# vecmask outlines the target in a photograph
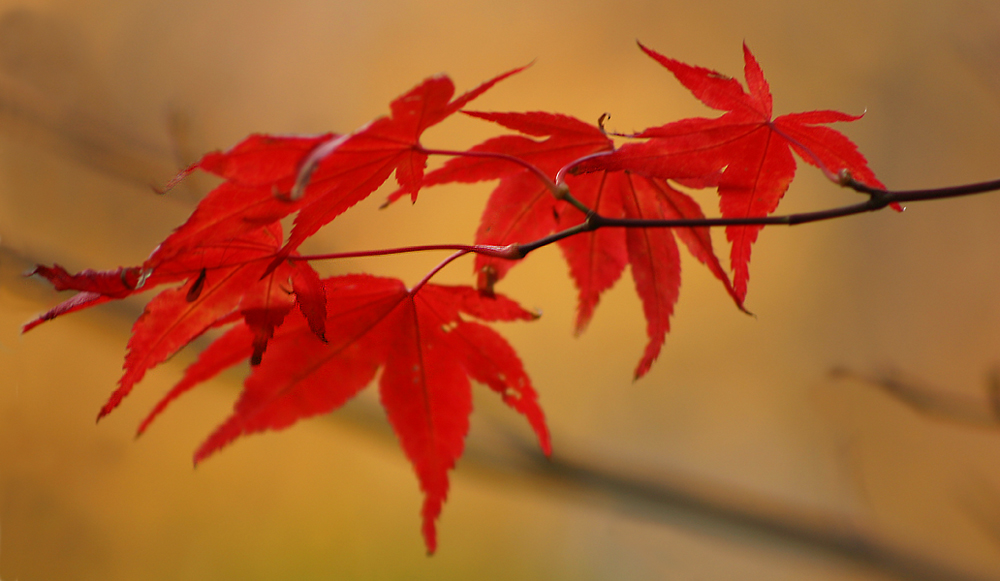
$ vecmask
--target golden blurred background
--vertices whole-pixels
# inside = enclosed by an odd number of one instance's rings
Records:
[[[545,314],[539,322],[501,327],[522,356],[547,413],[555,450],[552,460],[539,459],[526,424],[479,387],[466,456],[459,463],[439,526],[439,553],[428,559],[419,532],[420,490],[370,390],[339,412],[278,433],[246,438],[192,470],[191,452],[232,409],[242,372],[230,373],[179,400],[139,441],[132,438],[137,424],[204,344],[198,343],[150,374],[116,412],[95,427],[93,418],[117,381],[130,327],[143,301],[101,306],[19,335],[20,324],[62,299],[41,281],[19,276],[36,262],[102,270],[140,262],[214,184],[198,174],[164,197],[151,191],[204,152],[231,146],[250,132],[301,133],[349,130],[387,111],[388,101],[433,73],[448,72],[462,91],[516,65],[535,64],[475,101],[477,110],[553,110],[592,120],[610,111],[610,128],[628,131],[709,112],[635,46],[635,39],[669,56],[741,77],[743,40],[755,51],[774,92],[776,113],[830,108],[867,116],[840,128],[859,144],[881,179],[894,189],[936,187],[998,178],[1000,163],[1000,5],[993,0],[668,1],[664,0],[367,0],[224,1],[220,0],[2,0],[0,12],[0,581],[179,579],[666,579],[693,580],[1000,579],[1000,435],[994,367],[1000,364],[1000,194],[935,202],[827,223],[765,230],[754,250],[748,306],[757,316],[743,316],[705,269],[686,257],[681,297],[664,352],[647,378],[630,381],[646,338],[639,304],[627,278],[606,295],[586,335],[572,336],[575,294],[557,249],[542,249],[513,271],[500,290]],[[322,231],[308,249],[327,251],[471,240],[489,185],[425,190],[419,202],[379,212],[380,192]],[[789,212],[843,205],[859,199],[804,167],[782,205]],[[326,273],[361,270],[415,281],[441,258],[421,255],[321,264]],[[455,118],[427,133],[425,145],[457,149],[476,143],[494,130],[472,119]],[[441,273],[443,282],[469,283],[468,268],[460,265]],[[704,206],[714,212],[714,194],[703,193]]]

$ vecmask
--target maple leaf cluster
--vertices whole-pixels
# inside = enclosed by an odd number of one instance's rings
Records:
[[[448,473],[462,453],[472,407],[471,382],[483,383],[529,421],[545,454],[550,453],[550,438],[534,387],[514,349],[485,322],[532,320],[537,317],[494,288],[531,248],[558,243],[578,291],[576,329],[583,332],[603,295],[629,267],[645,315],[648,343],[634,372],[637,379],[649,370],[664,343],[681,284],[679,240],[720,282],[741,310],[746,296],[750,252],[761,225],[728,225],[732,279],[716,256],[707,226],[666,228],[639,225],[639,221],[705,219],[701,206],[684,190],[716,189],[722,218],[753,218],[773,214],[796,172],[795,155],[833,176],[845,171],[861,184],[882,187],[853,143],[824,124],[858,118],[834,111],[816,111],[772,118],[771,94],[757,62],[744,45],[746,89],[737,81],[710,70],[680,63],[639,45],[707,106],[725,112],[720,117],[685,119],[625,136],[562,114],[539,112],[480,112],[464,110],[473,99],[520,68],[501,75],[455,98],[453,81],[442,75],[431,77],[392,102],[389,113],[350,133],[309,136],[251,135],[228,151],[209,154],[177,176],[176,181],[199,169],[223,180],[140,266],[71,274],[58,265],[34,269],[58,290],[75,290],[77,294],[23,326],[25,331],[58,316],[170,284],[150,301],[133,327],[119,384],[98,416],[109,414],[150,370],[211,329],[223,329],[138,427],[140,434],[175,398],[226,369],[249,360],[251,369],[232,413],[194,453],[197,463],[244,434],[286,428],[301,419],[337,409],[377,378],[382,404],[424,491],[423,534],[430,553],[436,549],[436,522],[448,492]],[[297,249],[306,239],[382,186],[393,174],[399,187],[387,204],[405,196],[416,202],[421,188],[452,182],[498,181],[485,207],[473,245],[463,246],[412,288],[395,279],[358,274],[322,278]],[[422,132],[459,111],[512,130],[461,152],[430,151],[420,144]],[[443,286],[428,282],[452,258],[475,252],[475,286]],[[593,227],[595,216],[636,221],[635,226]],[[452,156],[440,169],[425,173],[428,155]],[[291,231],[285,236],[280,221],[294,214]],[[628,141],[617,148],[613,137]]]

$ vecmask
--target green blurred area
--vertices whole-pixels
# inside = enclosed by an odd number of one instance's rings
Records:
[[[439,526],[439,553],[428,559],[419,534],[419,487],[370,390],[343,410],[278,433],[246,438],[192,470],[191,452],[232,409],[243,371],[233,372],[183,397],[138,441],[133,430],[205,343],[197,343],[150,374],[112,415],[94,426],[96,413],[114,387],[140,299],[75,314],[19,336],[20,324],[61,300],[44,283],[19,276],[35,262],[101,270],[139,262],[184,218],[214,182],[197,174],[164,197],[151,191],[204,152],[231,146],[249,133],[346,132],[385,112],[390,100],[431,74],[447,71],[461,91],[514,66],[535,63],[474,102],[476,110],[563,112],[591,121],[610,111],[613,130],[628,131],[709,112],[635,46],[635,39],[666,55],[741,78],[743,41],[754,51],[770,83],[778,114],[818,108],[866,114],[863,120],[838,127],[858,143],[882,181],[895,189],[935,187],[997,178],[1000,133],[1000,8],[994,1],[558,1],[191,2],[0,1],[0,580],[265,579],[1000,579],[1000,436],[985,379],[999,359],[1000,195],[911,205],[902,215],[886,212],[801,227],[765,229],[754,249],[747,306],[757,317],[740,314],[712,275],[686,256],[681,296],[663,354],[647,378],[630,381],[645,342],[645,322],[628,277],[605,296],[586,334],[572,336],[575,293],[557,249],[540,250],[512,271],[499,290],[545,315],[535,323],[499,326],[524,359],[548,416],[555,452],[549,463],[538,459],[526,424],[479,388],[466,457],[459,463]],[[490,186],[427,189],[417,202],[378,211],[385,189],[322,230],[306,250],[328,252],[414,244],[470,242]],[[806,166],[785,197],[782,212],[825,208],[858,200]],[[327,273],[362,270],[415,282],[441,258],[419,255],[319,265]],[[428,132],[425,145],[458,149],[496,133],[481,121],[458,117]],[[906,389],[932,394],[924,407],[871,382],[829,374],[836,367],[879,378],[888,368],[902,371]],[[471,283],[468,262],[442,272],[444,283]],[[717,253],[726,254],[723,234],[714,232]],[[714,193],[698,198],[714,214]]]

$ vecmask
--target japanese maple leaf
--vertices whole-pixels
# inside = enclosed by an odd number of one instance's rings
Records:
[[[302,207],[302,203],[290,200],[287,193],[293,188],[304,159],[319,145],[337,137],[333,134],[313,136],[283,136],[252,134],[228,151],[210,153],[175,177],[168,188],[198,168],[226,180],[201,200],[189,218],[159,245],[151,257],[151,267],[171,261],[194,248],[202,247],[215,241],[224,242],[277,221]]]
[[[558,241],[569,266],[572,277],[578,289],[577,332],[582,332],[590,320],[602,294],[619,279],[626,265],[632,265],[632,276],[646,316],[649,342],[635,372],[636,378],[644,375],[660,352],[679,293],[680,265],[674,234],[680,236],[695,257],[707,265],[743,308],[714,253],[707,228],[655,229],[624,229],[602,228]],[[443,167],[426,175],[423,185],[501,179],[487,203],[476,237],[476,244],[502,245],[533,241],[554,231],[581,224],[586,217],[573,207],[555,198],[545,184],[529,169],[504,159],[463,156],[450,159]],[[613,149],[613,144],[601,129],[568,116],[545,113],[468,113],[543,140],[536,140],[519,134],[492,138],[470,149],[472,153],[492,152],[517,157],[554,176],[557,171],[579,159]],[[566,176],[566,182],[575,197],[603,217],[649,219],[705,217],[696,203],[661,180],[632,176],[620,171]],[[515,262],[478,255],[475,263],[481,289],[488,290],[512,268]],[[390,202],[401,195],[401,191],[390,196]]]
[[[224,242],[208,242],[168,261],[161,261],[156,251],[142,267],[122,268],[107,272],[86,271],[72,276],[60,267],[37,267],[34,272],[52,281],[58,290],[78,290],[78,294],[25,325],[24,332],[57,316],[150,289],[162,284],[183,280],[185,284],[162,291],[149,302],[133,327],[119,385],[99,413],[99,419],[116,407],[148,370],[161,363],[212,327],[241,318],[253,334],[251,358],[254,363],[260,362],[271,336],[296,303],[308,318],[311,331],[322,338],[324,332],[325,298],[318,276],[308,263],[286,261],[265,276],[266,269],[283,242],[281,224],[275,223]]]
[[[251,372],[232,415],[194,453],[197,463],[242,435],[286,428],[300,419],[336,410],[372,381],[381,367],[379,386],[382,404],[424,491],[423,532],[429,552],[436,548],[436,522],[449,488],[447,473],[462,454],[472,404],[469,379],[483,383],[501,395],[504,402],[527,418],[547,455],[550,451],[549,434],[531,382],[514,350],[498,333],[471,318],[486,321],[533,320],[536,316],[503,296],[486,297],[470,287],[425,285],[411,292],[398,280],[358,274],[325,279],[324,284],[330,307],[326,320],[327,342],[318,341],[304,316],[294,311],[275,333],[266,359]],[[241,322],[209,346],[141,425],[140,432],[177,396],[225,369],[246,359],[252,352],[253,333]]]
[[[378,118],[348,135],[332,136],[316,148],[302,161],[297,180],[290,192],[290,200],[302,199],[303,206],[296,217],[293,229],[282,255],[286,255],[319,229],[382,185],[395,170],[396,182],[415,198],[422,180],[428,156],[419,141],[425,130],[441,122],[500,81],[520,71],[522,67],[502,74],[453,99],[454,85],[446,75],[433,76],[392,102],[390,116]]]
[[[505,159],[460,156],[450,159],[443,167],[428,174],[422,182],[421,187],[454,182],[468,183],[497,179],[501,180],[488,201],[475,236],[475,244],[498,245],[531,241],[553,232],[560,223],[558,212],[569,206],[556,200],[543,181],[529,169]],[[523,135],[506,135],[492,138],[470,149],[474,153],[498,153],[522,159],[551,177],[567,163],[588,155],[613,149],[613,143],[598,127],[565,115],[538,112],[522,113],[487,113],[466,111],[468,115],[494,122],[533,137],[545,137],[539,141]],[[488,290],[517,263],[477,254],[474,267],[478,275],[480,289]],[[407,192],[401,189],[389,197],[391,202]]]
[[[649,141],[624,145],[611,157],[593,160],[581,166],[582,171],[597,169],[625,169],[663,179],[701,178],[721,172],[718,178],[721,215],[726,218],[762,217],[774,212],[795,174],[796,164],[791,152],[834,177],[844,169],[859,182],[875,187],[883,187],[869,168],[866,159],[846,136],[821,124],[855,120],[861,117],[829,110],[783,115],[772,119],[772,96],[760,67],[748,48],[744,45],[746,91],[736,80],[709,69],[691,66],[666,57],[640,44],[642,50],[673,73],[677,79],[708,107],[727,112],[719,118],[691,118],[644,130],[636,135]],[[725,232],[732,245],[730,260],[734,275],[733,286],[740,301],[745,297],[749,277],[748,266],[752,246],[762,226],[728,226]]]
[[[647,325],[648,343],[634,373],[636,379],[647,373],[658,356],[667,335],[681,283],[681,263],[675,236],[682,241],[692,255],[705,265],[723,285],[740,310],[745,310],[713,250],[708,228],[605,228],[562,239],[559,243],[579,292],[577,330],[582,331],[592,315],[602,293],[616,282],[627,264],[630,268],[636,291],[642,303]],[[603,216],[649,220],[705,218],[699,205],[687,195],[671,187],[666,181],[623,172],[604,172],[567,180],[575,197]],[[566,222],[570,225],[583,222],[584,215],[573,207],[566,211]]]

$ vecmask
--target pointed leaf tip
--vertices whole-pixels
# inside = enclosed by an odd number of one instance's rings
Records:
[[[745,65],[744,70],[745,77],[750,95],[757,109],[768,119],[772,118],[773,110],[773,101],[768,84],[763,75],[762,68],[744,41],[743,48]]]

